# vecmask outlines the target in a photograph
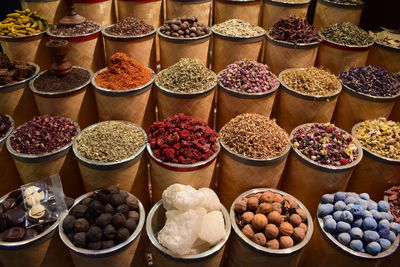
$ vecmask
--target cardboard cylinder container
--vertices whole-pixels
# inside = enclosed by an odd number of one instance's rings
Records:
[[[258,0],[215,0],[214,5],[213,14],[214,20],[213,24],[218,24],[231,19],[239,19],[244,20],[254,25],[259,25],[261,10],[261,2]]]
[[[263,0],[262,4],[262,8],[261,27],[268,30],[272,25],[276,23],[279,19],[291,16],[294,16],[302,18],[306,18],[309,4],[311,0],[305,0],[302,2],[298,2],[290,3],[282,2],[271,0]]]
[[[375,42],[375,43],[370,49],[367,60],[366,65],[379,66],[385,69],[390,72],[394,73],[396,72],[400,72],[400,48],[396,48],[388,46],[383,45]]]
[[[117,4],[118,16],[119,20],[128,17],[134,17],[156,27],[160,27],[162,23],[163,19],[162,6],[162,0],[116,0]]]
[[[212,5],[212,0],[166,0],[166,20],[169,20],[175,18],[184,16],[193,17],[193,16],[197,18],[199,22],[201,22],[208,26],[210,25],[210,20]]]
[[[400,98],[398,101],[397,99],[395,106],[393,108],[389,118],[392,120],[396,121],[400,121]]]
[[[114,0],[75,0],[74,5],[77,13],[78,13],[89,20],[99,23],[101,25],[106,26],[110,25],[114,23],[116,19]]]
[[[56,22],[63,17],[66,12],[67,8],[66,2],[61,0],[20,0],[21,5],[22,9],[29,9],[35,11],[36,11],[43,17],[47,19],[50,24],[58,23]]]

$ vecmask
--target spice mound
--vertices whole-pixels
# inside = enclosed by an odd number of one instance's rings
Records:
[[[228,88],[239,92],[252,93],[258,93],[267,92],[276,87],[278,80],[276,76],[270,71],[269,67],[265,64],[259,63],[255,61],[246,60],[235,62],[227,66],[227,68],[222,71],[219,76],[219,80],[223,86]]]
[[[15,13],[8,14],[4,20],[0,22],[0,36],[14,37],[18,37],[30,35],[42,32],[49,26],[48,21],[44,18],[39,15],[37,11],[31,11],[29,8],[24,10],[15,10]]]
[[[390,73],[384,69],[380,67],[370,66],[364,66],[360,67],[353,67],[346,71],[342,72],[339,76],[343,84],[347,86],[353,90],[360,93],[365,94],[372,96],[384,97],[388,97],[397,95],[400,91],[400,82]]]
[[[313,223],[308,221],[308,214],[306,210],[302,209],[296,201],[291,197],[269,191],[251,194],[239,200],[234,204],[235,218],[235,222],[245,236],[258,245],[266,247],[270,249],[287,249],[301,242],[305,237],[308,230],[308,223]]]
[[[97,124],[93,128],[85,129],[82,133],[76,140],[76,148],[83,157],[90,160],[101,162],[117,162],[128,158],[136,154],[146,143],[146,137],[143,131],[140,127],[119,121],[106,121]]]
[[[98,86],[109,89],[114,90],[128,90],[132,89],[137,88],[148,83],[152,78],[152,72],[146,67],[137,61],[129,57],[125,54],[120,52],[115,54],[110,57],[107,69],[101,72],[96,76],[95,81]]]
[[[376,43],[386,46],[389,46],[395,48],[400,49],[400,34],[392,32],[388,30],[382,30],[384,31],[376,32],[369,32],[370,36],[374,39]]]
[[[32,65],[26,62],[22,61],[10,61],[10,60],[7,55],[0,52],[0,86],[3,85],[11,84],[18,81],[24,80],[32,76],[35,72],[35,67]]]
[[[218,134],[203,121],[181,114],[177,114],[172,117],[168,118],[161,122],[155,122],[150,126],[148,140],[153,153],[156,158],[164,162],[183,164],[192,164],[207,160],[219,150],[218,138]]]
[[[120,190],[116,185],[109,188],[94,191],[93,194],[85,198],[74,206],[69,212],[62,222],[62,227],[69,240],[77,247],[95,250],[109,249],[129,239],[136,229],[141,215],[139,209],[139,200],[134,196],[125,191]]]
[[[355,136],[365,148],[384,157],[393,159],[400,160],[400,122],[391,121],[386,120],[386,118],[380,118],[375,120],[368,120],[361,123],[355,130]]]
[[[279,156],[285,151],[289,143],[288,134],[280,127],[276,124],[275,120],[261,115],[249,113],[245,113],[237,116],[224,125],[220,131],[221,141],[228,149],[247,158],[258,159],[268,159]]]
[[[166,248],[173,254],[178,256],[199,254],[208,250],[225,239],[227,235],[225,228],[224,216],[220,210],[222,206],[216,193],[212,190],[208,188],[201,188],[197,190],[188,185],[174,184],[165,189],[162,195],[163,205],[166,211],[166,221],[164,226],[158,234],[157,239],[160,244]]]
[[[339,4],[350,5],[362,5],[364,3],[363,0],[325,0],[326,2],[330,2]]]
[[[219,24],[214,25],[211,29],[216,33],[219,34],[227,36],[236,37],[257,37],[265,34],[265,30],[259,26],[253,25],[246,21],[237,19],[231,19]]]
[[[147,34],[154,30],[153,26],[148,24],[143,21],[133,17],[126,17],[115,24],[105,29],[105,32],[111,35],[116,36],[135,36]]]
[[[5,115],[0,113],[0,140],[7,134],[9,130],[12,126],[12,124],[8,116]]]
[[[11,146],[16,152],[24,154],[33,155],[48,153],[50,153],[60,149],[68,145],[73,139],[77,135],[78,131],[76,124],[70,120],[66,118],[44,115],[35,117],[30,121],[25,123],[16,130],[17,131],[10,136],[10,142]]]
[[[197,59],[181,58],[177,63],[171,66],[159,73],[156,77],[156,82],[161,86],[171,91],[182,93],[192,93],[204,91],[209,89],[215,86],[217,82],[217,78],[214,72],[213,72],[200,63]]]
[[[392,245],[395,241],[397,236],[400,232],[400,224],[396,223],[392,214],[390,214],[390,206],[388,202],[383,200],[376,202],[370,198],[369,193],[363,193],[359,194],[352,192],[337,192],[333,194],[323,194],[321,203],[317,209],[318,217],[322,219],[323,223],[323,229],[337,240],[341,244],[348,247],[354,251],[369,254],[374,256],[389,249],[393,249]]]
[[[269,34],[273,39],[283,41],[290,42],[296,44],[307,44],[321,41],[321,37],[319,35],[316,27],[309,24],[306,19],[301,18],[293,16],[287,18],[281,19],[272,26],[269,32]]]
[[[203,22],[199,22],[196,17],[188,17],[184,16],[182,17],[174,18],[174,19],[166,21],[163,26],[160,27],[160,32],[165,35],[178,38],[191,38],[200,37],[209,34],[210,30],[208,26],[206,26]]]
[[[310,159],[320,164],[332,166],[343,166],[351,163],[357,159],[359,152],[357,147],[353,140],[353,137],[348,133],[330,123],[316,123],[312,124],[307,124],[296,131],[291,141],[294,148]]]
[[[344,45],[363,46],[371,45],[373,43],[373,39],[368,35],[368,33],[357,26],[349,22],[343,22],[324,27],[320,32],[327,41],[330,41]]]
[[[389,201],[390,209],[391,214],[394,216],[394,221],[398,223],[400,223],[400,186],[394,186],[384,192],[385,196],[387,196]]]
[[[99,30],[100,30],[101,26],[98,24],[94,22],[87,20],[87,21],[81,24],[76,25],[72,26],[62,25],[58,24],[51,26],[49,32],[53,35],[65,37],[72,37],[76,36],[87,35],[95,32]]]
[[[333,74],[329,71],[320,68],[310,67],[309,68],[289,70],[284,72],[281,77],[286,86],[298,92],[313,96],[327,96],[332,95],[339,92],[341,85],[340,80]]]

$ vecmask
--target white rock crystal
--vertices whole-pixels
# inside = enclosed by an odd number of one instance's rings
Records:
[[[202,207],[204,207],[209,212],[217,210],[220,210],[222,204],[221,203],[217,195],[212,189],[208,188],[200,188],[199,191],[200,192],[203,194],[203,200]]]
[[[173,184],[163,191],[162,196],[163,201],[163,205],[166,210],[177,209],[173,206],[173,202],[175,199],[176,194],[180,191],[185,189],[186,187],[185,185],[179,184]]]
[[[175,184],[170,186],[164,191],[162,195],[164,208],[167,210],[175,209],[182,210],[187,210],[196,208],[201,206],[203,202],[203,194],[197,190],[192,187],[178,184]]]
[[[215,245],[221,241],[226,235],[225,225],[223,215],[221,211],[212,211],[204,216],[203,219],[200,231],[199,236],[200,239],[207,242],[211,246]]]

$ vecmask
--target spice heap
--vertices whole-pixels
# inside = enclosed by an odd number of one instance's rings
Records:
[[[326,194],[322,196],[322,201],[318,208],[318,217],[323,218],[323,227],[326,232],[330,233],[342,244],[349,247],[353,250],[357,252],[367,253],[371,255],[376,255],[390,248],[400,230],[400,224],[393,222],[393,216],[389,213],[390,208],[389,203],[383,200],[377,203],[369,198],[371,197],[367,193],[358,194],[353,192],[338,192],[334,194]]]
[[[215,74],[210,70],[203,65],[196,59],[185,58],[181,58],[177,63],[171,66],[159,73],[156,77],[156,82],[161,86],[167,89],[175,92],[184,93],[191,93],[204,91],[209,89],[215,86],[217,82],[217,78]]]
[[[357,26],[349,22],[343,22],[324,27],[321,31],[321,33],[326,40],[344,45],[363,46],[369,45],[373,43],[373,39],[368,35],[368,33]]]
[[[35,79],[34,84],[35,88],[39,91],[46,92],[61,92],[70,90],[81,86],[89,81],[92,75],[87,70],[79,68],[74,68],[71,72],[63,76],[58,76],[53,73],[49,70],[39,76]]]
[[[295,132],[292,141],[293,147],[298,150],[304,155],[315,162],[325,165],[336,166],[343,166],[349,164],[358,158],[359,151],[351,135],[330,123],[314,123],[312,124],[308,124],[302,127]]]
[[[397,95],[400,91],[400,82],[390,73],[384,69],[380,67],[370,66],[362,66],[360,67],[353,67],[346,71],[340,73],[339,77],[343,84],[355,91],[364,94],[381,97],[388,97]]]
[[[228,149],[247,158],[258,159],[267,159],[279,156],[285,151],[289,143],[288,134],[280,127],[276,124],[275,119],[270,119],[267,117],[261,115],[249,113],[245,113],[237,116],[224,125],[220,131],[221,141]]]
[[[6,18],[0,22],[0,36],[17,37],[30,35],[42,32],[49,26],[48,21],[44,18],[38,15],[37,11],[31,11],[29,8],[24,10],[15,10],[15,13],[8,14]]]
[[[400,223],[400,186],[394,186],[389,189],[385,191],[385,196],[387,196],[389,201],[390,209],[391,214],[394,216],[394,221],[398,223]]]
[[[76,148],[83,157],[90,160],[101,162],[117,162],[128,158],[136,154],[146,143],[146,138],[142,129],[137,126],[119,121],[104,121],[91,128],[83,130],[82,134],[76,139]]]
[[[307,212],[299,206],[297,202],[292,197],[283,195],[269,191],[261,193],[251,194],[236,202],[234,206],[235,216],[235,221],[245,236],[258,245],[273,249],[284,249],[292,247],[300,242],[305,238],[308,228],[308,223],[312,223],[307,221]]]
[[[194,255],[206,251],[223,240],[227,234],[223,215],[220,210],[222,206],[216,193],[212,190],[208,188],[201,188],[197,190],[190,186],[178,184],[174,184],[165,189],[162,195],[163,205],[166,211],[166,221],[164,226],[158,234],[157,239],[160,244],[168,249],[174,254],[179,256],[188,255]]]
[[[400,160],[400,122],[391,121],[387,121],[385,117],[373,120],[368,120],[363,122],[356,128],[355,132],[355,136],[365,148],[384,157],[392,159]]]
[[[68,119],[60,117],[54,117],[46,115],[34,117],[31,121],[25,123],[16,130],[10,137],[10,142],[11,146],[16,152],[24,154],[33,155],[48,153],[51,153],[68,145],[79,132],[75,123]]]
[[[65,233],[74,246],[94,250],[107,249],[115,246],[127,240],[136,229],[140,218],[139,209],[139,202],[137,198],[113,185],[108,189],[103,189],[95,191],[91,196],[87,197],[73,207],[63,221],[62,226]]]
[[[98,24],[94,22],[87,20],[87,21],[81,24],[70,26],[58,24],[54,25],[50,27],[50,33],[53,35],[65,37],[70,37],[77,36],[88,35],[97,31],[102,27]]]
[[[8,116],[5,115],[0,113],[0,140],[6,135],[10,128],[11,128],[12,124]]]
[[[160,32],[165,35],[178,38],[191,38],[200,37],[209,34],[210,30],[208,26],[203,23],[198,21],[197,17],[188,17],[184,16],[165,21],[163,26],[160,27]]]
[[[269,34],[273,39],[283,41],[290,42],[296,44],[305,44],[317,42],[321,42],[321,38],[319,35],[316,27],[309,24],[306,19],[300,18],[295,16],[291,16],[287,18],[281,19],[272,26],[269,32]]]
[[[114,90],[128,90],[132,89],[137,88],[150,82],[152,78],[152,72],[147,68],[137,61],[123,53],[119,52],[110,57],[107,69],[101,72],[96,76],[95,81],[98,86],[109,89]]]
[[[11,83],[19,81],[24,80],[30,77],[34,74],[35,70],[34,66],[26,62],[22,61],[15,61],[11,62],[7,55],[0,52],[0,86],[3,85],[11,84]]]
[[[147,34],[153,31],[154,27],[153,26],[148,24],[141,20],[137,19],[133,17],[126,17],[115,24],[105,29],[105,32],[111,35],[116,36],[135,36]]]
[[[265,34],[265,30],[259,26],[253,25],[246,21],[237,19],[231,19],[219,24],[214,25],[211,29],[216,33],[219,34],[227,36],[236,37],[257,37]]]
[[[166,119],[162,122],[155,122],[150,126],[148,140],[154,156],[164,162],[167,162],[183,164],[191,164],[207,160],[209,158],[217,152],[219,148],[218,139],[218,134],[203,121],[181,114],[177,114],[172,117]]]
[[[311,67],[301,69],[297,69],[289,70],[283,73],[281,78],[285,85],[293,90],[309,95],[314,96],[327,96],[332,95],[336,93],[340,90],[341,86],[340,80],[333,74],[330,71],[319,68]]]
[[[360,5],[364,3],[363,0],[326,0],[324,1],[335,3],[349,5]]]
[[[223,86],[228,88],[239,92],[252,93],[258,93],[267,92],[272,89],[276,87],[278,83],[277,77],[271,72],[266,64],[259,63],[255,61],[246,60],[235,62],[227,66],[227,68],[222,71],[219,76],[219,80]]]
[[[382,30],[384,31],[376,32],[369,32],[370,36],[374,39],[376,43],[378,43],[382,45],[389,46],[391,47],[400,49],[400,34],[396,33],[398,34],[392,32],[388,30]]]

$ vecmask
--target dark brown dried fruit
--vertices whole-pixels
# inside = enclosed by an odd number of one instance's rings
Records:
[[[129,229],[131,233],[135,231],[137,226],[137,220],[136,220],[133,218],[128,218],[126,221],[126,228],[128,228]]]
[[[122,242],[128,239],[130,235],[130,233],[128,229],[126,228],[121,228],[117,230],[116,237],[115,236],[116,241],[121,242]]]
[[[17,206],[17,202],[15,198],[9,198],[5,199],[2,203],[2,206],[3,204],[5,210],[8,210],[13,208]]]
[[[119,229],[120,228],[126,227],[126,219],[125,215],[121,214],[122,213],[118,213],[114,215],[113,214],[112,220],[112,224],[115,228]]]
[[[69,209],[70,209],[74,203],[74,199],[69,197],[64,197],[64,200],[68,210]]]
[[[75,217],[71,215],[67,215],[64,220],[63,223],[63,229],[65,233],[71,233],[69,232],[73,231],[74,226],[76,219]]]
[[[106,249],[114,247],[115,245],[113,240],[109,240],[107,241],[102,241],[102,249]]]
[[[86,232],[88,231],[90,226],[88,221],[87,220],[83,218],[80,218],[75,221],[74,226],[73,228],[75,232]]]
[[[25,220],[25,213],[24,209],[20,208],[17,207],[17,208],[10,209],[5,212],[4,214],[8,225],[11,226],[21,226],[24,224]]]
[[[103,189],[104,190],[99,190],[94,193],[92,197],[93,199],[98,200],[104,203],[105,204],[109,202],[111,197],[111,192],[109,190]]]
[[[102,247],[102,242],[91,242],[89,243],[88,244],[88,249],[95,250],[100,250]]]
[[[107,203],[104,207],[104,212],[107,213],[111,214],[112,216],[115,212],[115,210],[113,206],[109,203]]]
[[[101,228],[97,226],[91,226],[88,231],[87,234],[88,241],[97,242],[97,241],[101,241],[102,239],[103,232]]]
[[[136,211],[129,211],[128,216],[128,218],[131,218],[135,220],[136,221],[140,220],[139,219],[139,213]]]
[[[90,197],[86,197],[88,198],[83,199],[80,204],[87,206],[88,206],[93,199]]]
[[[96,220],[96,224],[101,227],[102,227],[102,228],[111,223],[112,217],[114,217],[110,214],[108,213],[104,213],[100,215]]]
[[[129,208],[129,209],[133,210],[137,210],[139,207],[139,203],[136,197],[132,196],[128,196],[126,199],[126,203]]]
[[[104,212],[104,206],[102,202],[98,200],[93,200],[89,205],[87,211],[90,215],[94,217],[98,217],[100,214]]]
[[[130,209],[127,204],[123,204],[119,205],[116,209],[116,211],[117,213],[121,213],[127,216],[130,210]]]
[[[110,224],[106,226],[103,230],[103,234],[105,238],[110,239],[114,239],[114,238],[116,234],[116,229]]]
[[[23,240],[23,238],[25,234],[25,229],[21,227],[12,227],[4,232],[2,237],[4,241],[11,242],[15,242]]]
[[[72,243],[77,247],[84,248],[86,247],[86,233],[84,232],[77,232],[73,237]]]
[[[87,206],[81,204],[77,204],[79,205],[74,206],[70,212],[70,214],[77,218],[79,218],[84,217],[85,213],[87,210]]]
[[[111,203],[113,206],[114,207],[118,207],[120,205],[125,203],[125,199],[124,196],[118,193],[119,194],[112,194],[111,199]]]

